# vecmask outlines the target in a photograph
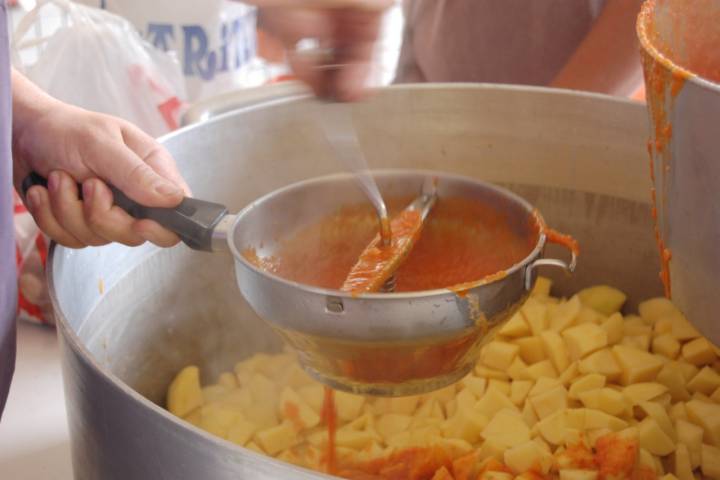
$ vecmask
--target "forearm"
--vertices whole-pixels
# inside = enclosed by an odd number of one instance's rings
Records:
[[[12,87],[13,142],[17,137],[25,128],[28,124],[32,122],[49,109],[61,103],[43,91],[13,68],[12,73]]]
[[[627,96],[633,93],[642,81],[638,44],[635,32],[635,24],[642,0],[608,0],[594,26],[553,81],[550,86]]]

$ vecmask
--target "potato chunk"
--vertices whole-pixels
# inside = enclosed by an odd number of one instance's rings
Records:
[[[521,417],[511,411],[503,410],[498,413],[494,416],[483,430],[481,435],[486,440],[492,441],[507,448],[524,443],[530,440],[530,430]]]
[[[653,381],[664,364],[656,356],[645,351],[634,348],[621,345],[616,345],[611,349],[622,371],[620,378],[620,384],[625,385],[640,382]]]
[[[610,350],[606,348],[591,354],[580,361],[579,366],[580,373],[585,374],[589,374],[594,373],[602,375],[609,381],[614,381],[620,378],[623,372],[620,367],[620,366]]]
[[[716,358],[715,350],[708,340],[701,337],[702,338],[697,338],[683,345],[681,352],[683,359],[692,364],[698,367],[711,364]]]
[[[606,347],[608,343],[606,330],[593,323],[586,323],[568,328],[562,334],[563,338],[567,346],[571,359],[576,360],[583,358],[589,354]]]
[[[716,447],[708,445],[702,445],[702,457],[701,468],[703,475],[713,480],[720,480],[720,449]]]
[[[175,415],[182,417],[188,414],[193,410],[201,406],[203,402],[203,396],[199,378],[199,369],[195,366],[188,366],[179,372],[168,388],[167,403],[168,410]]]
[[[584,289],[579,292],[578,296],[581,302],[602,314],[608,316],[619,311],[627,297],[623,292],[615,288],[605,285],[596,286]]]
[[[493,341],[485,345],[481,353],[481,362],[489,367],[499,370],[507,370],[515,358],[518,353],[519,349],[518,345],[506,342],[498,341]]]
[[[705,402],[697,400],[692,400],[686,403],[687,414],[691,422],[703,428],[704,432],[704,441],[715,446],[720,446],[720,405]]]
[[[527,441],[507,449],[504,453],[504,463],[517,474],[529,471],[532,469],[538,469],[540,474],[545,474],[549,471],[553,461],[551,454],[543,449],[535,441]]]

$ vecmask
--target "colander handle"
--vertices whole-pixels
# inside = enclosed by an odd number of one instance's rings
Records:
[[[531,291],[533,284],[532,286],[533,271],[537,268],[543,266],[549,266],[562,268],[564,270],[568,273],[572,273],[576,270],[578,253],[576,249],[568,248],[571,253],[571,258],[569,263],[561,259],[547,258],[541,258],[535,260],[525,267],[525,287],[527,291]]]
[[[184,197],[180,204],[173,208],[147,207],[132,200],[117,188],[109,186],[113,194],[114,204],[122,209],[135,218],[153,220],[177,234],[186,245],[195,250],[210,251],[217,249],[217,242],[213,241],[216,227],[222,222],[224,218],[229,217],[227,208],[223,205],[189,197]],[[22,182],[22,194],[25,195],[30,187],[38,185],[47,188],[47,179],[32,171]],[[82,188],[78,184],[78,190],[82,200]]]

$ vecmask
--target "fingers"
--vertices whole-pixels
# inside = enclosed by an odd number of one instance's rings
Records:
[[[34,186],[27,191],[26,198],[26,202],[28,209],[33,216],[40,229],[59,244],[72,248],[80,248],[86,246],[62,227],[54,216],[51,209],[48,191],[44,187],[38,186]]]
[[[136,246],[144,243],[146,239],[134,231],[134,224],[138,221],[118,207],[113,205],[113,193],[100,179],[88,179],[82,184],[83,194],[83,216],[89,227],[99,235],[108,240],[131,246]]]
[[[51,212],[61,227],[84,245],[97,246],[105,244],[109,241],[94,232],[86,222],[83,210],[83,203],[79,198],[79,193],[74,179],[64,172],[60,171],[53,171],[48,177],[48,190]]]

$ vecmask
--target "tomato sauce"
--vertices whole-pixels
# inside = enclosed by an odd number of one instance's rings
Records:
[[[537,243],[537,235],[528,235],[512,224],[504,213],[480,201],[458,197],[439,198],[423,225],[421,234],[407,257],[397,270],[396,292],[418,291],[445,288],[476,281],[504,270],[526,258]],[[377,219],[371,207],[363,205],[346,207],[280,242],[273,255],[261,258],[252,250],[243,252],[246,258],[257,266],[286,279],[309,285],[331,289],[340,289],[363,252],[377,234]],[[386,199],[390,211],[399,212],[413,199]],[[392,248],[385,254],[381,245],[377,244],[377,250],[370,253],[381,259],[392,256]],[[413,219],[404,218],[405,223],[390,226],[405,229],[405,234],[414,228]],[[364,275],[360,275],[347,286],[350,291],[357,291]],[[369,291],[380,286],[367,283],[362,287]],[[368,278],[371,269],[366,269],[364,280]]]
[[[624,438],[616,434],[608,434],[598,439],[595,446],[596,452],[595,457],[595,461],[598,466],[600,479],[625,478],[630,478],[636,463],[639,448],[637,440]]]

